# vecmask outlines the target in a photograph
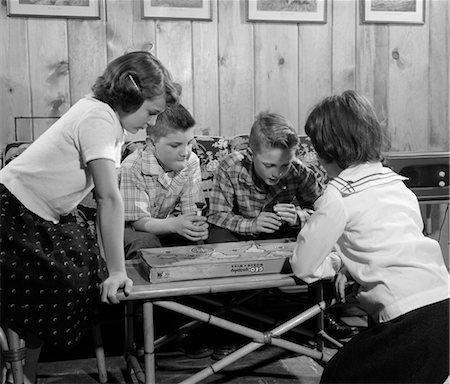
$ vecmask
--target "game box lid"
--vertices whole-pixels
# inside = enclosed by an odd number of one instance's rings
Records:
[[[290,272],[288,258],[292,255],[295,245],[295,239],[280,239],[276,240],[249,241],[199,245],[153,248],[139,250],[140,265],[149,281],[153,283],[162,282],[199,279],[270,273]]]

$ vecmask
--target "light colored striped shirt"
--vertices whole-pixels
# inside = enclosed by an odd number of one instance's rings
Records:
[[[144,217],[165,218],[173,214],[178,205],[181,213],[193,213],[197,210],[195,202],[205,202],[201,184],[201,173],[199,160],[196,154],[192,153],[188,161],[188,165],[181,171],[168,173],[162,168],[154,154],[154,146],[150,144],[135,151],[126,158],[122,163],[120,179],[120,190],[124,201],[125,217],[125,222],[133,222]]]

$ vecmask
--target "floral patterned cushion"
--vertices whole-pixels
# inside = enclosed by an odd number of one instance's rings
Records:
[[[194,144],[193,149],[199,158],[202,176],[203,190],[207,198],[212,186],[213,175],[218,166],[219,162],[230,153],[229,143],[227,139],[219,136],[197,136]]]

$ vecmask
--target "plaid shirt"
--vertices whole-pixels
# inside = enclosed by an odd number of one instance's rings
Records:
[[[159,164],[154,154],[154,145],[147,145],[142,149],[138,149],[131,154],[122,162],[120,182],[120,190],[124,201],[125,215],[125,221],[135,221],[143,217],[165,218],[172,214],[176,206],[180,204],[181,213],[192,213],[197,211],[195,202],[205,202],[201,185],[201,173],[199,160],[195,153],[192,153],[188,161],[188,165],[182,170],[174,173],[173,177],[169,176]]]
[[[273,211],[273,207],[278,203],[291,203],[302,209],[308,208],[312,210],[314,202],[321,193],[321,188],[313,172],[297,159],[293,161],[287,174],[274,186],[268,186],[260,180],[254,171],[252,154],[247,150],[233,152],[220,163],[215,173],[210,198],[208,221],[213,224],[243,235],[251,235],[251,227],[258,215],[263,211]]]

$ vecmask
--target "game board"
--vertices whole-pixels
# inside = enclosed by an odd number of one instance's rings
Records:
[[[290,268],[288,258],[293,252],[295,245],[295,239],[270,240],[235,242],[212,244],[169,247],[143,249],[139,251],[141,269],[151,283],[223,277],[259,274],[279,273]]]

